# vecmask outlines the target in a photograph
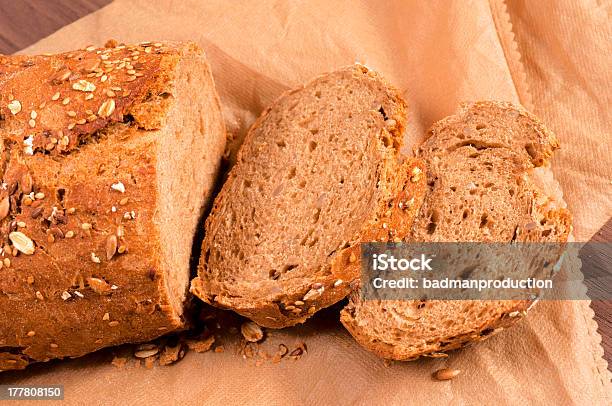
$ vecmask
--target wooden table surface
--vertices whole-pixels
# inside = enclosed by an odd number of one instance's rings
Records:
[[[113,0],[0,0],[0,53],[10,54],[24,48],[49,35],[64,26],[110,3]],[[610,369],[612,366],[612,301],[592,301],[592,307],[596,314],[595,318],[599,326],[598,330],[602,336],[602,343]],[[612,219],[593,237],[592,241],[603,242],[612,242]],[[586,281],[589,290],[609,290],[609,287],[598,285],[598,281]],[[606,264],[609,266],[612,261],[609,252],[601,255],[608,255]]]

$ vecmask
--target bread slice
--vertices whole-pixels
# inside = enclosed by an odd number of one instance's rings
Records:
[[[105,48],[89,48],[51,56],[0,56],[0,178],[0,262],[0,370],[22,368],[31,362],[79,356],[109,345],[149,340],[184,326],[183,307],[189,290],[191,249],[198,222],[214,188],[225,143],[225,130],[210,68],[200,49],[194,44],[165,43],[126,45],[109,42]]]
[[[362,66],[357,65],[318,77],[308,84],[284,94],[253,124],[239,152],[238,159],[214,204],[213,210],[207,221],[198,276],[192,283],[192,292],[206,302],[222,308],[232,309],[266,327],[281,328],[303,322],[318,310],[338,302],[350,292],[349,283],[359,277],[359,241],[393,239],[393,230],[409,216],[394,204],[398,199],[411,199],[410,175],[419,164],[415,160],[400,164],[397,159],[405,121],[405,105],[400,95],[375,73]]]
[[[558,145],[557,139],[537,118],[520,107],[505,103],[487,101],[464,105],[457,114],[446,118],[433,125],[426,141],[418,148],[417,155],[426,162],[428,187],[424,202],[407,241],[426,242],[460,242],[473,241],[486,242],[537,241],[566,242],[571,229],[571,218],[549,168],[549,160]],[[361,300],[357,291],[341,314],[341,321],[360,344],[382,357],[399,360],[409,360],[423,356],[440,356],[442,352],[461,347],[470,342],[481,340],[510,325],[523,316],[533,302],[522,300],[486,301],[453,300],[407,301]],[[541,269],[532,269],[531,274],[540,273]],[[560,258],[557,251],[553,264]]]

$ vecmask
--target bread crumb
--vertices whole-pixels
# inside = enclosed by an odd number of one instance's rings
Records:
[[[128,359],[124,357],[114,357],[111,363],[116,367],[121,369],[124,368],[127,363]]]
[[[189,349],[194,351],[198,353],[202,353],[206,352],[210,350],[215,341],[215,337],[211,335],[209,337],[202,339],[189,339],[185,341]],[[215,348],[215,352],[218,352]]]
[[[179,360],[183,357],[185,353],[180,342],[176,346],[165,346],[159,358],[159,364],[163,366],[169,365]]]

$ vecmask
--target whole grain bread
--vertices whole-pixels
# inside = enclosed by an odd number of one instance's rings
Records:
[[[470,241],[499,243],[518,242],[566,242],[571,229],[571,217],[563,201],[559,186],[552,177],[548,162],[559,145],[555,136],[537,118],[520,107],[507,103],[485,101],[467,104],[455,115],[446,118],[433,125],[426,140],[417,150],[417,155],[426,162],[428,187],[424,201],[407,241],[418,242],[466,242]],[[496,300],[492,301],[462,300],[445,301],[441,300],[362,300],[357,290],[341,313],[341,321],[362,346],[384,358],[409,360],[424,356],[445,356],[442,352],[462,347],[468,343],[481,340],[519,320],[533,303],[529,300]],[[559,260],[560,250],[546,254],[553,256],[551,265]],[[542,269],[529,269],[530,274],[542,275]]]
[[[192,283],[192,292],[206,302],[218,307],[231,309],[266,327],[281,328],[303,322],[317,311],[341,300],[350,292],[350,283],[359,277],[358,259],[361,241],[395,239],[395,231],[410,219],[409,211],[398,209],[397,202],[404,201],[407,207],[412,198],[411,176],[415,173],[422,174],[422,165],[417,161],[397,162],[405,120],[405,104],[399,94],[375,73],[359,64],[317,78],[306,85],[284,94],[256,120],[246,137],[236,163],[215,202],[212,212],[207,221],[198,274]]]
[[[213,189],[225,143],[225,130],[209,65],[199,48],[193,43],[148,43],[125,45],[110,40],[103,49],[92,47],[56,55],[30,56],[0,56],[0,255],[0,370],[23,368],[31,362],[78,356],[111,345],[149,340],[184,326],[183,308],[188,290],[191,249],[197,225]]]

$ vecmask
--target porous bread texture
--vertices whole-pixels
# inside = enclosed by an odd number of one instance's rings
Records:
[[[422,242],[566,242],[571,229],[571,218],[549,168],[549,160],[559,144],[556,138],[537,118],[520,107],[507,103],[486,101],[464,105],[458,113],[434,124],[427,139],[417,150],[417,155],[426,162],[428,189],[422,206],[407,241]],[[342,323],[362,346],[382,357],[398,360],[411,360],[423,356],[446,356],[442,352],[462,347],[470,342],[479,341],[511,325],[525,315],[532,302],[524,300],[469,301],[465,300],[391,301],[361,300],[357,291],[341,314]],[[550,276],[551,270],[533,269],[529,273]],[[560,250],[552,253],[551,265],[559,260]]]
[[[146,341],[184,326],[183,307],[188,287],[191,248],[197,225],[211,194],[225,145],[225,131],[210,69],[200,49],[193,43],[143,43],[135,46],[110,43],[104,48],[91,48],[50,56],[0,56],[0,136],[2,153],[0,202],[8,202],[8,211],[0,211],[0,262],[0,370],[23,368],[32,362],[83,355],[101,348],[122,343]]]
[[[401,164],[397,161],[405,120],[405,105],[398,93],[373,72],[362,66],[357,65],[318,77],[308,84],[283,95],[253,124],[238,155],[238,159],[221,191],[207,220],[198,276],[192,283],[192,292],[206,302],[218,307],[231,309],[267,327],[280,328],[303,322],[317,311],[341,300],[350,292],[349,284],[360,276],[357,261],[360,241],[393,239],[396,227],[405,221],[405,213],[396,209],[393,203],[399,199],[411,200],[410,173],[419,162],[412,161]]]

